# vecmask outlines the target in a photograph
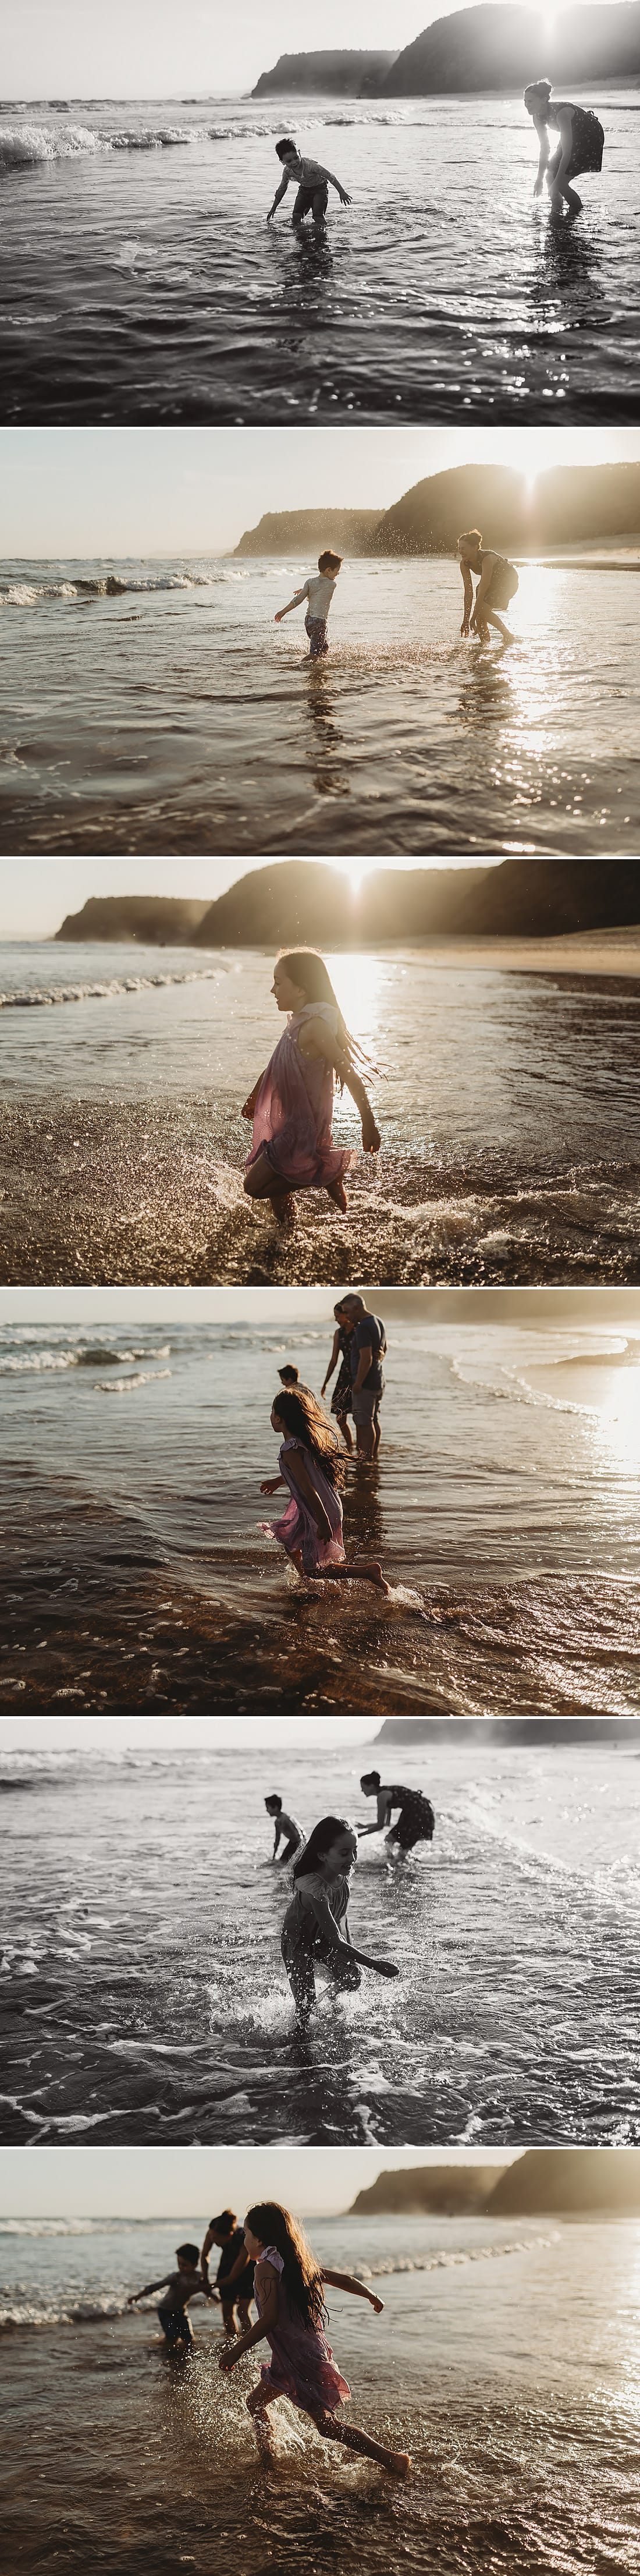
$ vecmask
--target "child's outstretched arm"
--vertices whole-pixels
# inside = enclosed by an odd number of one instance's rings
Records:
[[[148,2284],[137,2293],[131,2294],[127,2301],[127,2306],[135,2304],[146,2297],[154,2294],[168,2285],[171,2275],[167,2273],[161,2280]]]
[[[318,164],[317,167],[323,179],[335,189],[343,205],[350,205],[352,201],[350,196],[343,187],[337,176],[323,166]]]
[[[384,2311],[384,2302],[367,2288],[366,2284],[349,2275],[328,2270],[323,2267],[321,2273],[321,2279],[329,2285],[364,2299],[378,2314]]]
[[[542,193],[545,175],[551,157],[549,133],[547,123],[534,120],[540,144],[539,166],[534,187],[534,196],[539,197]]]
[[[269,2265],[260,2263],[255,2268],[260,2271],[260,2292],[262,2307],[257,2323],[235,2342],[231,2348],[226,2348],[219,2356],[219,2367],[224,2371],[231,2371],[238,2360],[264,2338],[270,2330],[274,2330],[277,2323],[279,2302],[277,2277]]]
[[[289,173],[284,173],[281,183],[275,195],[272,205],[267,214],[267,222],[270,223],[280,203],[283,199],[289,184]]]
[[[285,607],[275,613],[275,622],[281,622],[292,610],[301,605],[307,594],[307,586],[299,591]]]
[[[286,1481],[279,1473],[277,1476],[262,1481],[259,1489],[261,1494],[272,1495],[281,1487],[285,1485]]]

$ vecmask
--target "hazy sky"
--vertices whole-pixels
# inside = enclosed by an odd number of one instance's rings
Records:
[[[149,1326],[186,1323],[257,1323],[289,1333],[301,1319],[333,1328],[332,1308],[339,1288],[329,1285],[323,1288],[234,1288],[0,1287],[0,1324],[86,1324],[93,1330],[97,1322]],[[410,1314],[432,1322],[473,1323],[478,1320],[478,1298],[482,1298],[482,1316],[498,1325],[523,1323],[528,1330],[566,1323],[591,1330],[605,1322],[613,1329],[640,1331],[640,1291],[635,1289],[579,1288],[494,1288],[384,1289],[385,1316]]]
[[[169,1718],[124,1716],[92,1719],[89,1739],[86,1719],[55,1715],[43,1718],[0,1717],[0,1752],[49,1749],[53,1741],[57,1750],[80,1747],[93,1750],[125,1749],[136,1745],[165,1750],[190,1745],[210,1752],[234,1750],[238,1742],[238,1718]],[[270,1714],[262,1718],[242,1717],[242,1746],[278,1745],[284,1754],[293,1747],[309,1748],[309,1719]],[[320,1729],[324,1746],[356,1747],[374,1740],[381,1721],[375,1717],[323,1717],[314,1719],[313,1747],[317,1753]]]
[[[23,2148],[0,2148],[0,2217],[94,2216],[169,2217],[175,2210],[175,2224],[181,2230],[190,2217],[207,2217],[213,2209],[229,2205],[242,2215],[256,2198],[277,2198],[304,2216],[342,2211],[350,2206],[357,2192],[371,2185],[379,2171],[432,2164],[509,2163],[520,2150],[493,2148],[455,2150],[395,2149],[387,2155],[367,2148],[205,2148],[53,2147],[28,2155]]]
[[[235,8],[224,11],[220,0],[109,0],[109,8],[99,9],[96,0],[3,0],[3,34],[0,55],[0,91],[10,98],[82,97],[155,97],[188,94],[222,95],[251,89],[262,71],[272,68],[281,53],[336,46],[402,48],[432,22],[455,12],[458,0],[324,0],[320,16],[308,22],[294,0],[236,0]],[[557,8],[541,6],[542,26],[556,18]]]
[[[270,428],[0,430],[0,553],[9,558],[187,554],[205,556],[232,549],[266,511],[328,506],[386,508],[423,477],[457,464],[497,462],[534,477],[553,466],[640,459],[640,431],[611,428],[378,429],[347,427]]]
[[[124,894],[176,896],[212,901],[249,872],[246,862],[236,859],[176,860],[171,858],[109,859],[58,860],[54,872],[50,858],[24,861],[21,869],[20,892],[16,892],[15,861],[0,861],[0,943],[10,941],[45,940],[52,937],[69,911],[78,911],[89,897]],[[356,882],[383,863],[376,859],[366,862],[332,860],[330,864],[341,869]],[[408,857],[400,863],[403,868],[426,868],[438,862]],[[449,868],[468,866],[468,859],[448,859],[443,863]],[[268,860],[253,865],[277,865],[278,861]],[[499,864],[498,860],[486,860],[487,867]]]

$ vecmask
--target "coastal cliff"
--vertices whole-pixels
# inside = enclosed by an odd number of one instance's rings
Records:
[[[442,2216],[477,2215],[485,2211],[498,2175],[504,2170],[495,2165],[439,2165],[385,2170],[378,2175],[373,2183],[358,2193],[349,2214],[358,2215],[381,2213],[416,2215],[433,2212]]]
[[[203,901],[146,896],[142,897],[120,895],[108,898],[89,898],[79,913],[67,915],[55,935],[58,941],[84,941],[101,940],[130,942],[139,940],[147,944],[189,944],[207,907]]]
[[[640,70],[640,0],[614,0],[614,4],[565,7],[554,17],[546,7],[520,6],[520,0],[499,0],[499,4],[464,8],[430,26],[399,53],[379,84],[382,96],[408,96],[523,91],[526,83],[544,73],[557,85],[566,84],[569,96],[580,95],[585,83],[636,76]]]
[[[395,49],[355,50],[332,49],[315,52],[281,55],[273,68],[261,75],[251,95],[255,97],[291,94],[359,97],[379,89],[385,76],[392,68],[395,58]]]
[[[527,2150],[506,2166],[431,2166],[382,2170],[371,2186],[357,2194],[349,2215],[397,2214],[414,2215],[436,2212],[449,2216],[482,2213],[491,2218],[516,2218],[540,2215],[613,2217],[640,2212],[640,2149],[630,2148],[572,2148]]]
[[[481,527],[485,544],[526,556],[551,546],[593,544],[640,537],[640,463],[558,468],[540,475],[533,486],[526,477],[499,465],[470,463],[421,479],[385,511],[354,511],[331,508],[265,514],[255,529],[243,533],[234,555],[308,556],[313,560],[325,545],[353,558],[397,557],[455,553],[459,533],[468,526]]]

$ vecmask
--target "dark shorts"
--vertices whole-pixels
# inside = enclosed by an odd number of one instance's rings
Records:
[[[191,2345],[194,2339],[190,2322],[186,2311],[172,2310],[166,2307],[160,2307],[157,2312],[159,2321],[163,2329],[168,2344],[172,2349],[181,2341]]]
[[[383,1388],[373,1389],[369,1391],[363,1388],[352,1393],[352,1409],[355,1425],[362,1427],[371,1423],[376,1424],[383,1392]]]
[[[232,2308],[237,2301],[248,2302],[253,2296],[254,2284],[253,2265],[231,2282],[224,2280],[218,2284],[221,2301],[223,2308]]]
[[[294,1837],[289,1837],[283,1850],[278,1856],[279,1863],[282,1867],[297,1853],[302,1849],[301,1839],[298,1835]]]
[[[298,190],[293,209],[292,222],[295,227],[299,226],[309,214],[313,214],[314,223],[321,221],[326,214],[328,206],[328,185],[319,183],[315,188],[301,186]]]
[[[305,627],[310,643],[310,658],[315,659],[328,652],[327,628],[325,620],[319,619],[307,614],[305,618]]]

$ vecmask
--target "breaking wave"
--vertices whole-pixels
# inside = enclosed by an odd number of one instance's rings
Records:
[[[164,973],[116,978],[97,983],[27,989],[15,992],[0,992],[0,1009],[24,1009],[82,1002],[92,998],[111,999],[121,995],[187,984],[203,980],[216,980],[219,969],[194,969],[178,974]]]
[[[26,123],[0,129],[0,170],[20,169],[46,163],[132,150],[147,151],[190,144],[195,138],[198,129],[153,126],[100,131],[90,126],[72,124],[58,128]]]
[[[81,577],[53,582],[19,581],[0,585],[0,607],[20,607],[38,603],[43,599],[80,600],[89,598],[116,597],[137,594],[209,588],[209,575],[184,572],[171,575],[136,577],[133,573],[124,576],[111,573],[93,577]]]
[[[134,1365],[143,1360],[155,1359],[162,1360],[170,1358],[170,1344],[164,1344],[153,1350],[116,1350],[93,1345],[79,1350],[58,1350],[47,1348],[33,1352],[27,1351],[0,1353],[0,1374],[47,1373],[85,1367]]]

